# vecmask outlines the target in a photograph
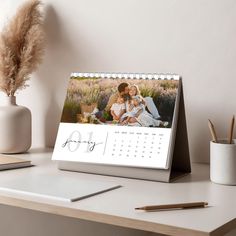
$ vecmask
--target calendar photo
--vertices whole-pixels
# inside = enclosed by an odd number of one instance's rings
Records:
[[[70,78],[62,116],[61,122],[72,123],[94,124],[107,125],[135,126],[144,127],[155,127],[170,128],[172,124],[175,101],[178,84],[175,80],[141,80],[126,78],[128,79],[92,77],[83,77],[75,74]]]
[[[179,76],[175,75],[141,74],[85,73],[73,73],[69,79],[66,96],[62,112],[62,115],[52,159],[55,160],[110,165],[149,168],[159,168],[168,169],[169,157],[172,153],[171,148],[173,145],[176,127],[180,86],[179,80]]]

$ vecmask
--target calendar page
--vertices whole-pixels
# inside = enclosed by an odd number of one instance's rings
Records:
[[[170,156],[172,155],[177,122],[178,105],[180,85],[179,80],[179,76],[175,75],[141,74],[119,74],[97,73],[72,73],[68,86],[60,124],[52,159],[56,160],[89,163],[135,167],[168,169]]]

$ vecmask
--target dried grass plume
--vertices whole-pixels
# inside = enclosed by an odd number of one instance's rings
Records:
[[[40,63],[41,63],[44,52],[44,35],[42,13],[40,10],[40,6],[41,4],[40,0],[32,0],[28,1],[20,7],[16,14],[12,19],[3,29],[0,35],[0,90],[4,92],[9,96],[13,96],[17,90],[23,89],[28,86],[26,83],[29,78],[30,74],[35,71]]]

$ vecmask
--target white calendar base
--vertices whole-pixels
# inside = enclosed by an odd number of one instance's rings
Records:
[[[59,169],[64,170],[77,171],[86,173],[90,173],[97,174],[114,176],[132,178],[150,180],[165,182],[169,182],[169,170],[155,169],[137,168],[133,167],[119,166],[104,165],[98,164],[92,164],[73,162],[73,163],[66,161],[60,161],[58,164]]]
[[[64,161],[66,156],[66,161],[74,161],[82,163],[101,164],[147,168],[152,168],[169,169],[168,154],[171,135],[171,128],[159,128],[120,126],[114,125],[78,124],[60,123],[59,132],[60,134],[57,139],[52,159],[57,160]],[[88,141],[96,144],[92,151],[88,149],[93,145],[88,145]]]

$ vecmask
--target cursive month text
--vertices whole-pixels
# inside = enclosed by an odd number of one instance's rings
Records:
[[[73,143],[82,144],[86,144],[88,145],[88,149],[91,153],[93,151],[96,145],[102,144],[103,143],[98,143],[91,141],[87,141],[73,140],[67,139],[65,143],[62,144],[62,146],[63,148],[67,146],[68,144]]]
[[[83,140],[80,132],[76,130],[77,131],[73,131],[67,139],[62,145],[62,149],[63,148],[67,147],[69,151],[74,152],[79,149],[80,145],[82,144],[86,145],[86,149],[85,152],[90,152],[94,151],[94,150],[97,145],[104,144],[101,142],[96,143],[95,141],[92,141],[93,132],[88,132],[88,136],[86,135],[89,138],[87,138]]]

